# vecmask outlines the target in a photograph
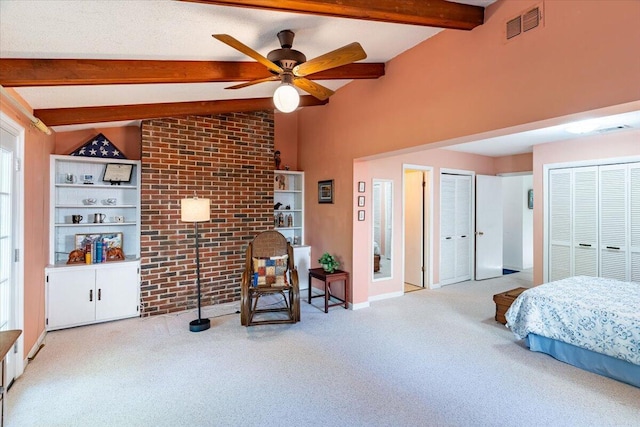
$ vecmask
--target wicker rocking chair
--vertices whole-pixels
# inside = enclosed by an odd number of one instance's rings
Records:
[[[246,257],[245,268],[242,274],[241,293],[241,325],[246,326],[261,324],[294,323],[300,321],[300,303],[298,274],[294,264],[292,248],[283,235],[276,231],[267,231],[259,234],[249,244],[246,251]],[[260,298],[268,295],[282,296],[282,301],[277,298],[276,302],[271,301],[268,305],[259,306]],[[259,319],[253,319],[257,314]]]

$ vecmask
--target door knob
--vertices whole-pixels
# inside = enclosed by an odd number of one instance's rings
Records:
[[[484,233],[482,232],[476,232],[476,235],[482,236]]]

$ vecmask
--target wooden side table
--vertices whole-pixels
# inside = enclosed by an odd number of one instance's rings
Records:
[[[327,272],[322,268],[314,268],[309,270],[308,303],[311,304],[313,298],[320,297],[324,297],[324,309],[325,313],[328,313],[328,308],[335,306],[343,306],[346,310],[348,306],[349,273],[341,270],[337,270],[332,273]],[[341,299],[331,294],[331,283],[340,281],[344,282],[344,299]],[[312,279],[314,278],[324,282],[324,294],[312,295]],[[330,303],[330,297],[340,301],[336,303]]]
[[[0,379],[1,377],[0,390],[0,399],[2,400],[0,408],[0,427],[4,425],[4,416],[6,409],[6,399],[5,395],[6,391],[5,376],[5,357],[11,349],[19,337],[22,331],[20,330],[9,330],[7,331],[0,331],[0,344],[1,370]]]

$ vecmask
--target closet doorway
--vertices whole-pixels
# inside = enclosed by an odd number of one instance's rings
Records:
[[[429,288],[432,282],[431,254],[432,216],[432,168],[423,166],[409,165],[403,165],[403,227],[404,245],[403,249],[404,255],[404,293],[425,288]]]

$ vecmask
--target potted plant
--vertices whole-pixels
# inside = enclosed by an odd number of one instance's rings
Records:
[[[322,265],[322,267],[326,272],[333,273],[340,265],[340,264],[332,255],[327,252],[326,252],[319,258],[318,262]]]

